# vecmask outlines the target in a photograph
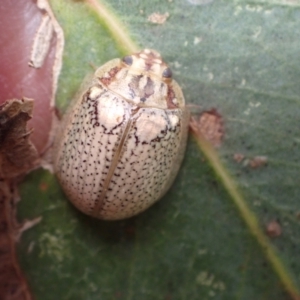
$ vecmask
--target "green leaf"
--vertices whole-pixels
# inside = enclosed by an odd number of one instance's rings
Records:
[[[300,237],[299,133],[300,73],[299,53],[300,43],[300,1],[210,1],[184,0],[170,1],[110,0],[110,10],[115,12],[115,18],[142,48],[153,48],[159,51],[172,68],[175,77],[182,87],[188,104],[198,104],[203,110],[214,108],[222,115],[225,125],[224,140],[216,155],[220,156],[219,165],[226,169],[226,175],[238,188],[241,196],[247,207],[246,215],[253,213],[262,233],[269,222],[276,220],[282,228],[282,234],[275,239],[264,238],[275,250],[274,255],[283,267],[282,273],[275,270],[267,248],[267,255],[235,203],[221,174],[199,150],[194,138],[190,138],[184,163],[174,185],[164,198],[141,215],[125,221],[109,222],[92,219],[78,212],[65,198],[53,175],[41,170],[31,173],[21,186],[20,219],[43,216],[42,223],[23,234],[19,248],[20,259],[36,299],[267,299],[289,299],[294,288],[294,300],[300,287]],[[51,4],[65,33],[66,43],[63,68],[59,82],[58,105],[63,110],[71,100],[85,75],[93,71],[91,65],[98,66],[113,58],[122,56],[125,48],[114,36],[114,30],[83,2],[51,0]],[[169,13],[167,21],[161,25],[151,24],[147,19],[152,12]],[[250,160],[258,156],[266,156],[268,164],[255,169],[250,167]],[[246,157],[240,164],[233,158],[238,152]]]

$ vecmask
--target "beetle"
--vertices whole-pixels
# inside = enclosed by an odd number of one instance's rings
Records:
[[[127,56],[122,59],[114,59],[106,63],[95,71],[93,78],[86,83],[84,91],[78,95],[62,122],[62,127],[55,143],[54,156],[54,170],[64,191],[72,203],[80,210],[86,214],[100,219],[113,220],[128,218],[142,212],[162,197],[172,184],[177,174],[184,155],[187,139],[189,115],[181,88],[172,77],[172,71],[162,59],[160,54],[154,50],[145,49],[137,53]]]

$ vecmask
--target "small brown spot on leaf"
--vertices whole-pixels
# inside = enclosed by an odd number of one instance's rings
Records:
[[[216,109],[210,109],[212,110],[205,111],[201,114],[198,120],[194,118],[192,118],[191,127],[200,134],[215,147],[219,147],[221,145],[224,134],[224,125],[222,117],[217,111]]]
[[[268,160],[266,156],[255,156],[255,157],[249,160],[247,164],[249,166],[254,169],[256,169],[266,165]]]
[[[157,24],[161,24],[165,23],[165,22],[169,16],[169,14],[167,11],[165,14],[161,14],[156,12],[148,16],[148,21],[150,21],[152,23]]]
[[[278,221],[274,220],[273,220],[269,222],[266,227],[266,233],[269,237],[274,238],[280,236],[282,233],[282,228]]]
[[[233,156],[233,158],[237,163],[241,163],[245,157],[243,154],[239,153],[235,153]]]
[[[243,166],[252,168],[253,169],[257,169],[266,165],[267,165],[268,160],[266,156],[262,156],[246,157],[244,154],[240,153],[236,153],[233,155],[233,159],[238,163],[239,163],[243,162]]]

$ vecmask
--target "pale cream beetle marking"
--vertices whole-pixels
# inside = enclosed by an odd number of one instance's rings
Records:
[[[182,92],[178,84],[173,80],[171,71],[162,60],[160,54],[153,50],[146,49],[138,53],[123,58],[111,60],[96,70],[93,78],[65,116],[60,133],[56,139],[54,155],[54,167],[58,178],[65,192],[71,201],[78,209],[91,216],[103,219],[115,220],[131,217],[143,211],[163,196],[174,181],[183,157],[187,138],[189,115]]]

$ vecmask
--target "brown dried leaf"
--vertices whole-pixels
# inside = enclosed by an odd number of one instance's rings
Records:
[[[17,198],[15,185],[6,181],[0,180],[0,221],[1,219],[0,228],[0,299],[7,300],[31,300],[32,298],[24,276],[21,271],[17,262],[15,244],[15,237],[18,230],[18,226],[15,220],[15,203]]]
[[[36,149],[30,141],[29,139],[31,132],[27,127],[27,122],[31,119],[31,115],[33,107],[33,100],[25,98],[21,100],[15,99],[9,100],[0,106],[0,178],[7,179],[16,177],[26,173],[37,166],[39,162],[39,156]]]

